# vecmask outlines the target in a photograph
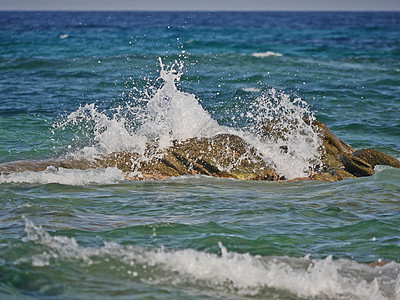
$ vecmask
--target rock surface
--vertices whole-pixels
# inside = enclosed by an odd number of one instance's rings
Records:
[[[257,155],[257,151],[253,148],[241,138],[235,135],[229,134],[220,134],[210,138],[193,138],[183,141],[175,141],[173,145],[160,153],[150,151],[147,155],[150,158],[137,160],[137,155],[132,153],[127,152],[115,153],[111,155],[103,157],[96,162],[104,167],[109,166],[116,166],[127,174],[127,178],[136,180],[151,179],[161,180],[172,176],[200,174],[219,177],[233,178],[243,180],[265,180],[274,181],[284,179],[271,167],[267,166],[260,156]]]
[[[54,170],[59,168],[74,169],[82,169],[112,167],[116,167],[123,171],[128,179],[137,180],[162,180],[172,176],[200,174],[218,177],[234,178],[241,180],[260,180],[277,181],[286,180],[283,176],[279,175],[272,165],[267,165],[255,148],[239,136],[231,134],[220,134],[210,138],[193,138],[183,141],[175,141],[172,146],[160,152],[153,146],[149,145],[144,156],[139,157],[139,154],[130,152],[120,152],[99,156],[91,160],[63,160],[23,161],[0,164],[0,174],[9,174],[13,172],[32,171]],[[307,177],[297,178],[290,180],[313,180],[336,181],[345,179],[371,175],[375,173],[374,169],[375,165],[388,165],[393,167],[400,168],[400,162],[395,158],[380,152],[368,149],[356,150],[335,136],[326,125],[315,120],[312,125],[314,131],[318,132],[323,144],[319,149],[322,165],[313,166],[316,172]],[[261,131],[265,139],[279,139],[283,133],[273,129],[273,123],[268,123]]]

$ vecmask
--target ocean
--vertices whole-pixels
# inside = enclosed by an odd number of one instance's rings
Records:
[[[220,132],[230,132],[252,139],[258,123],[266,119],[306,115],[323,122],[340,138],[357,149],[371,148],[400,159],[400,12],[6,12],[0,13],[0,164],[23,160],[35,161],[68,157],[88,158],[120,151],[141,152],[150,140],[162,148],[177,140],[207,136]],[[400,299],[400,169],[377,165],[375,175],[336,182],[310,181],[282,182],[246,181],[197,175],[174,177],[164,180],[131,181],[117,168],[79,170],[50,168],[40,172],[27,171],[0,175],[0,299]],[[296,150],[291,161],[277,153],[272,158],[279,172],[288,178],[303,177],[307,161],[316,150],[294,139],[291,146]],[[273,141],[258,145],[258,150],[273,154]],[[370,265],[381,261],[381,266]]]

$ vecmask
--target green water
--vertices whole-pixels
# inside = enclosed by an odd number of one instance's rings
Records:
[[[352,284],[358,284],[366,294],[374,292],[372,278],[378,278],[381,294],[394,298],[396,286],[391,283],[398,276],[399,266],[395,263],[373,269],[365,264],[379,260],[398,261],[400,253],[399,238],[400,216],[397,210],[400,191],[400,171],[387,168],[372,177],[333,183],[316,182],[282,183],[250,182],[202,177],[190,177],[173,179],[162,182],[132,182],[109,185],[75,187],[56,184],[3,184],[1,192],[3,207],[2,220],[2,295],[43,297],[80,298],[136,297],[179,298],[229,298],[254,296],[260,298],[272,296],[284,299],[303,295],[308,297],[313,295],[313,290],[322,287],[318,298],[343,296],[351,298]],[[220,242],[229,254],[207,257],[214,254],[221,255]],[[264,275],[270,273],[280,281],[275,282]],[[35,227],[30,222],[43,225],[44,231]],[[310,268],[308,264],[326,264]],[[334,261],[326,261],[331,254]],[[282,289],[290,282],[294,285]]]
[[[0,176],[0,299],[375,299],[400,299],[400,169],[376,166],[376,175],[337,182],[251,182],[195,176],[172,178],[164,181],[130,182],[116,169],[25,172]],[[307,111],[326,124],[337,136],[357,149],[369,147],[400,158],[400,76],[399,13],[212,13],[0,12],[0,164],[21,160],[38,160],[112,149],[133,151],[140,142],[136,134],[151,114],[148,110],[141,114],[134,110],[146,106],[151,95],[173,81],[172,92],[166,95],[167,102],[201,103],[203,117],[190,115],[184,127],[190,133],[193,124],[208,117],[231,130],[249,134],[255,123],[254,108],[274,99],[267,97],[273,88],[292,99],[299,97],[310,105]],[[160,131],[151,133],[158,138],[174,136],[174,122],[184,117],[172,110],[170,114],[157,114],[171,123],[149,123],[159,125]],[[184,64],[181,78],[164,82],[160,77],[159,56],[168,70],[176,60]],[[374,268],[368,264],[381,261],[388,263]],[[93,104],[92,109],[80,109],[87,104]],[[177,112],[192,113],[187,107]]]

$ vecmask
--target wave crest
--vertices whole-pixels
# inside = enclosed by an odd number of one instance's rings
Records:
[[[162,83],[157,88],[153,86],[119,107],[112,109],[100,111],[94,104],[85,105],[69,115],[62,121],[53,126],[63,130],[69,129],[76,130],[76,141],[83,137],[89,140],[89,145],[79,149],[72,154],[82,156],[89,159],[98,154],[108,154],[121,151],[129,151],[137,153],[145,159],[152,159],[145,155],[150,145],[158,150],[152,152],[158,155],[165,149],[173,145],[173,141],[182,141],[192,138],[212,137],[222,133],[234,134],[241,137],[254,147],[265,161],[266,165],[274,166],[277,172],[288,179],[307,176],[313,171],[313,165],[318,164],[318,148],[321,144],[317,133],[313,132],[310,122],[305,121],[305,117],[312,121],[314,116],[306,102],[299,98],[293,98],[283,92],[279,92],[274,89],[269,90],[247,105],[248,111],[244,111],[239,114],[241,118],[246,120],[246,126],[242,128],[220,126],[201,105],[198,98],[193,94],[181,91],[178,87],[182,75],[183,62],[177,62],[169,67],[164,65],[160,59],[160,76],[158,80]],[[261,126],[269,127],[274,135],[260,135]]]
[[[274,56],[276,57],[280,57],[284,56],[280,53],[269,51],[265,51],[267,52],[257,52],[252,54],[253,57],[256,57],[261,58]]]
[[[25,229],[27,236],[25,241],[40,245],[43,252],[19,259],[16,264],[29,262],[38,267],[47,266],[67,260],[75,264],[81,262],[85,268],[99,261],[113,259],[112,268],[118,267],[126,273],[128,277],[149,285],[160,284],[184,288],[189,286],[203,290],[215,290],[230,294],[258,296],[265,297],[286,298],[291,295],[301,297],[321,297],[331,299],[394,299],[400,295],[400,276],[398,272],[400,265],[393,262],[381,267],[373,268],[367,265],[344,259],[334,260],[330,255],[325,259],[311,259],[307,256],[303,258],[277,257],[243,254],[230,251],[219,242],[220,254],[216,254],[188,249],[179,250],[153,249],[145,249],[135,246],[112,243],[105,243],[103,247],[96,248],[80,246],[75,239],[63,236],[51,236],[41,227],[35,225],[30,219],[25,219],[26,224]]]

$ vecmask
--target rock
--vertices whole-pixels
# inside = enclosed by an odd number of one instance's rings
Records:
[[[364,161],[374,167],[377,165],[386,165],[391,166],[396,168],[400,168],[400,161],[393,157],[389,155],[388,155],[374,150],[363,148],[365,149],[358,150],[353,152],[352,154],[353,156],[363,160]]]
[[[351,153],[356,150],[349,145],[344,142],[333,134],[331,130],[323,123],[318,121],[313,121],[312,125],[314,130],[314,131],[318,132],[322,140],[322,147],[319,149],[321,157],[321,161],[323,165],[323,171],[328,171],[328,169],[333,168],[341,167],[342,163],[339,158],[339,155],[343,153]]]
[[[339,154],[339,158],[346,170],[347,171],[355,176],[359,177],[368,176],[375,174],[374,167],[377,165],[386,165],[391,166],[396,168],[400,168],[400,162],[395,158],[386,154],[373,150],[364,148],[364,149],[358,150],[351,153],[343,153]]]
[[[357,177],[345,170],[343,166],[339,166],[341,167],[328,168],[330,169],[328,171],[315,173],[310,176],[310,179],[315,180],[320,180],[333,182],[343,180],[347,178],[355,178]]]
[[[368,149],[361,149],[348,154],[343,153],[339,155],[339,158],[343,164],[346,170],[355,176],[359,177],[368,176],[375,174],[374,167],[377,165],[386,165],[391,166],[396,168],[400,168],[400,162],[395,158],[386,154],[374,150]]]
[[[243,180],[268,180],[272,181],[284,179],[278,175],[274,169],[267,166],[263,160],[257,155],[257,151],[249,145],[241,138],[235,135],[227,134],[220,134],[210,138],[193,138],[183,141],[175,141],[173,145],[162,152],[158,153],[154,156],[149,154],[149,160],[143,159],[138,160],[136,154],[124,153],[115,153],[109,156],[105,156],[100,160],[100,164],[104,166],[114,166],[128,173],[128,178],[137,180],[150,179],[164,179],[173,176],[199,174],[218,177],[233,178]]]
[[[19,161],[1,164],[0,165],[0,174],[5,175],[16,172],[20,172],[29,171],[38,172],[46,170],[48,167],[52,167],[56,169],[62,168],[71,169],[79,169],[84,170],[92,168],[96,168],[101,167],[96,161],[82,160],[71,160],[66,159],[62,160],[54,160],[32,161]]]
[[[392,262],[388,261],[375,261],[377,262],[373,262],[368,265],[372,268],[378,267],[382,267]]]
[[[400,168],[400,162],[392,156],[373,150],[368,149],[356,150],[352,147],[336,137],[326,125],[315,120],[313,123],[315,130],[319,132],[323,143],[321,150],[321,160],[324,166],[322,170],[318,173],[311,175],[311,178],[317,180],[336,181],[351,178],[367,176],[375,174],[374,167],[380,164]]]
[[[357,177],[372,176],[375,172],[373,166],[362,159],[361,159],[357,157],[352,154],[344,153],[343,153],[339,155],[340,162],[341,161],[342,162],[346,170],[347,171]]]
[[[85,170],[91,168],[117,167],[125,173],[128,179],[137,180],[162,180],[173,176],[201,174],[210,176],[232,178],[243,180],[264,180],[273,181],[286,180],[283,176],[277,173],[273,166],[266,163],[256,149],[239,136],[231,134],[219,134],[212,137],[191,138],[184,141],[174,141],[172,146],[163,150],[159,150],[153,145],[148,145],[144,155],[125,151],[98,156],[91,160],[77,160],[69,159],[34,161],[23,161],[0,164],[0,174],[9,174],[13,172],[32,171],[44,171],[49,167]],[[318,132],[322,141],[322,145],[319,150],[323,166],[313,166],[319,170],[308,177],[295,178],[289,181],[308,180],[338,181],[348,178],[373,175],[375,165],[387,165],[400,168],[400,162],[395,158],[377,151],[367,149],[357,150],[336,137],[326,125],[314,120],[311,125],[314,132]],[[293,129],[296,124],[292,124],[288,127],[280,127],[278,122],[266,122],[258,129],[263,138],[285,141],[287,131]],[[280,149],[285,152],[285,146],[281,144]],[[306,117],[302,121],[311,122]]]

